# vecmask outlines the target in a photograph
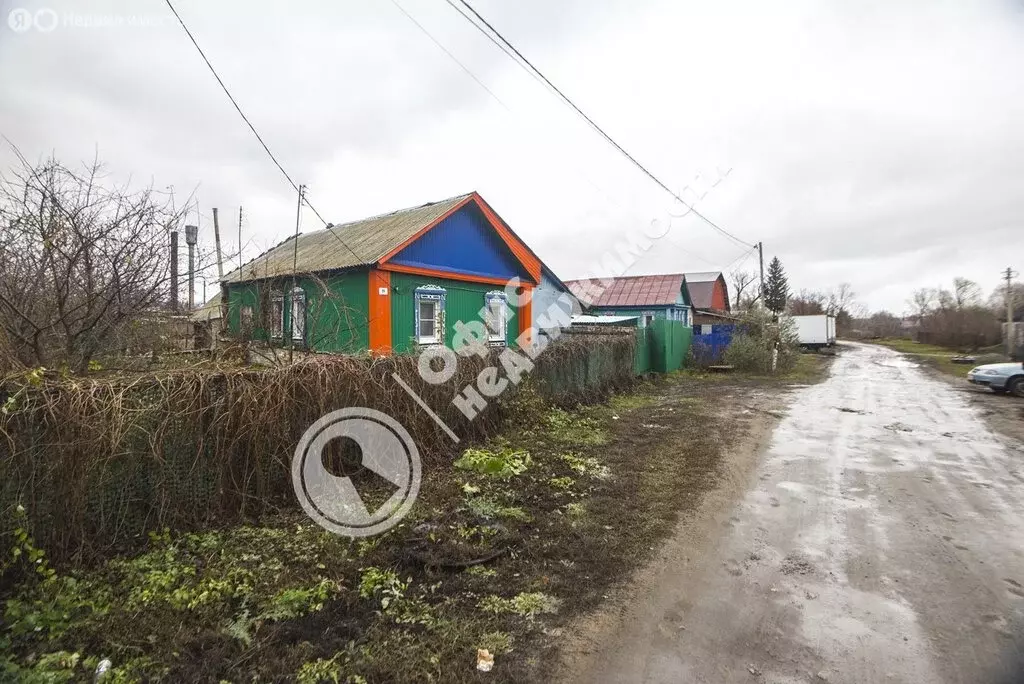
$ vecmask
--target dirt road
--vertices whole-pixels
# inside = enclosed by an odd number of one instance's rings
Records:
[[[708,503],[719,507],[682,523],[657,563],[642,576],[603,636],[593,638],[565,678],[589,682],[1010,682],[1020,675],[1024,637],[1024,444],[993,432],[962,393],[929,376],[900,354],[878,346],[855,346],[838,358],[826,382],[796,390],[737,502]]]

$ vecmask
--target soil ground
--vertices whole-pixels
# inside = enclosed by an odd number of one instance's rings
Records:
[[[285,515],[242,526],[183,535],[170,530],[154,535],[145,553],[114,558],[97,568],[57,568],[54,577],[30,579],[9,590],[0,637],[0,676],[88,682],[100,658],[111,658],[118,681],[385,681],[542,681],[560,678],[554,668],[565,645],[571,649],[584,642],[569,626],[616,594],[635,570],[649,561],[682,520],[698,535],[702,508],[741,493],[791,391],[822,376],[827,359],[808,355],[790,377],[763,378],[677,373],[603,404],[570,412],[526,403],[517,427],[493,442],[466,452],[464,460],[427,472],[411,517],[388,533],[354,543],[322,531],[301,515]],[[486,648],[496,657],[492,672],[477,671],[477,648]]]
[[[775,399],[785,406],[765,450],[758,454],[756,437],[743,449],[727,450],[720,472],[733,473],[690,514],[684,516],[656,558],[599,611],[580,619],[571,629],[576,648],[567,650],[555,679],[573,682],[958,682],[1019,682],[1024,666],[1024,447],[1011,423],[1018,401],[968,392],[935,377],[905,356],[875,345],[856,345],[836,360],[826,381]]]

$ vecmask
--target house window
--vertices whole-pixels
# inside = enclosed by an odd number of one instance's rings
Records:
[[[270,322],[271,336],[274,340],[283,338],[284,322],[284,301],[283,292],[275,291],[271,293],[270,314]]]
[[[508,311],[506,294],[501,291],[492,291],[485,295],[484,321],[488,331],[488,343],[494,345],[505,345],[507,338],[507,319]]]
[[[643,317],[643,327],[649,327],[653,322],[655,316],[646,313]]]
[[[291,292],[291,332],[293,341],[304,341],[306,330],[306,296],[304,291],[300,288],[296,287]]]
[[[446,293],[443,288],[428,285],[415,289],[415,326],[417,343],[426,345],[435,344],[441,344],[443,340],[445,299]]]

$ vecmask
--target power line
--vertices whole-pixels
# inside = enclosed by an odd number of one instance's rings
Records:
[[[753,245],[750,249],[745,251],[738,257],[731,262],[724,268],[721,270],[724,272],[728,271],[731,267],[745,259],[751,255],[757,249],[757,245]]]
[[[479,78],[462,62],[437,39],[396,0],[391,0],[397,9],[453,61],[498,103],[507,110],[510,111],[507,105]]]
[[[470,4],[465,0],[458,0],[534,73],[611,145],[657,185],[719,233],[746,247],[755,246],[739,238],[718,225],[686,202],[618,143],[556,86]],[[494,43],[494,39],[484,29],[463,12],[459,14]],[[502,48],[506,55],[519,63],[506,49]],[[447,0],[448,4],[454,6],[451,0]]]
[[[228,98],[242,119],[256,138],[268,156],[293,188],[297,192],[305,205],[309,207],[330,233],[350,252],[359,260],[364,259],[350,247],[333,229],[333,224],[327,222],[306,197],[302,197],[300,186],[296,184],[275,156],[235,99],[222,79],[175,8],[170,0],[164,1],[177,20]]]

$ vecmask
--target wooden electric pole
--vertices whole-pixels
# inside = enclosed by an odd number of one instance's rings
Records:
[[[764,303],[764,274],[763,251],[763,242],[758,241],[757,245],[759,260],[760,282],[760,296],[762,304]]]
[[[213,211],[213,218],[215,237],[215,243],[218,273],[218,280],[223,279],[223,267],[221,241],[219,225],[218,208],[214,206]],[[205,300],[205,293],[204,295],[204,302]]]
[[[239,276],[241,276],[241,270],[243,265],[242,258],[242,231],[243,211],[243,207],[239,206],[238,225],[238,248],[239,270]]]

